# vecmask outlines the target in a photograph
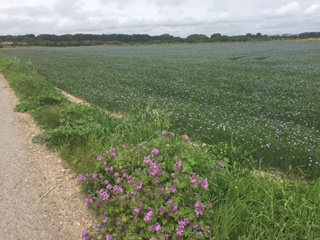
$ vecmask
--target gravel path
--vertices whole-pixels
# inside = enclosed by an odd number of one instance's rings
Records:
[[[0,74],[0,239],[11,240],[33,240],[42,239],[49,240],[54,239],[65,240],[81,239],[81,230],[88,229],[94,222],[92,215],[84,206],[84,198],[80,193],[79,185],[76,182],[75,177],[67,167],[63,165],[57,153],[50,151],[41,145],[32,143],[32,138],[41,132],[28,114],[14,112],[13,109],[18,102],[5,79]]]

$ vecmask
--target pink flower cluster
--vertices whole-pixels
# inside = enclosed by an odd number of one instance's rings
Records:
[[[169,160],[171,165],[167,168],[167,159],[166,148],[150,148],[145,146],[141,148],[137,147],[126,150],[122,153],[119,148],[112,148],[102,156],[97,157],[101,170],[105,169],[104,173],[95,174],[97,173],[77,177],[79,181],[89,181],[100,188],[94,192],[95,196],[89,195],[84,202],[88,207],[94,204],[103,211],[104,216],[102,221],[97,227],[104,227],[101,225],[107,223],[119,225],[123,231],[132,227],[131,223],[147,227],[150,234],[155,234],[150,239],[160,239],[165,240],[171,238],[185,238],[187,231],[195,231],[199,234],[208,234],[201,228],[204,224],[201,218],[213,206],[203,200],[200,194],[203,190],[209,188],[209,181],[195,173],[191,173],[184,169],[186,163],[181,159],[181,155],[173,158]],[[126,209],[122,215],[118,216],[114,216],[114,211],[109,210],[114,202],[122,204]],[[163,130],[161,141],[168,146],[169,141],[168,137],[173,134]],[[162,219],[170,219],[171,229],[168,234],[167,224],[162,223]],[[105,234],[107,240],[118,238],[107,233],[111,233],[110,228]],[[90,233],[83,231],[83,239],[88,239]],[[190,209],[192,217],[187,215],[186,208]],[[186,134],[182,136],[185,141],[190,140]],[[150,196],[150,203],[145,201],[144,194],[148,199]],[[185,198],[181,200],[180,195],[186,193]],[[137,157],[138,159],[137,164],[131,160]],[[160,202],[154,206],[153,202]],[[177,223],[178,218],[182,220]],[[172,159],[176,159],[173,164]],[[132,168],[130,164],[135,164]],[[208,207],[204,204],[200,202],[206,203]],[[184,142],[180,139],[180,143]],[[182,144],[189,144],[185,142]]]
[[[189,136],[185,134],[185,135],[182,136],[182,138],[186,141],[190,140],[189,139]]]
[[[82,175],[79,175],[77,178],[78,181],[85,181],[86,179],[86,177]]]
[[[153,233],[157,232],[161,230],[161,225],[158,223],[156,224],[152,227],[152,233]]]
[[[143,186],[143,181],[141,180],[139,184],[136,188],[137,190],[141,190]]]
[[[181,159],[180,161],[176,162],[175,167],[176,171],[179,172],[180,168],[181,168],[183,163]]]
[[[144,160],[144,162],[148,164],[149,166],[149,170],[150,176],[154,176],[159,175],[161,171],[160,170],[157,164],[157,163],[152,162],[152,161],[149,157],[145,157]]]
[[[176,230],[176,236],[178,237],[183,236],[184,231],[185,227],[189,224],[189,219],[187,218],[183,219],[185,220],[179,221],[179,226]]]
[[[198,176],[196,173],[191,173],[191,175],[190,180],[193,185],[197,186],[201,185],[203,188],[204,189],[208,189],[209,185],[208,180]]]
[[[151,221],[154,215],[154,214],[151,208],[148,208],[148,212],[146,216],[144,217],[144,221],[147,222]]]
[[[203,204],[199,202],[196,202],[195,205],[195,210],[194,210],[197,217],[198,217],[202,216],[205,210],[206,210],[206,206]]]
[[[135,207],[133,212],[135,213],[139,213],[141,209],[141,208],[137,206]]]
[[[99,193],[98,197],[104,199],[102,200],[107,201],[110,197],[108,193],[103,189],[101,189]]]
[[[111,234],[107,234],[106,236],[106,240],[111,240],[112,239],[112,235]]]
[[[160,153],[159,149],[155,148],[153,148],[152,153],[152,155],[153,157],[160,154]]]
[[[90,198],[86,198],[85,201],[85,206],[89,206],[93,204],[93,200]]]
[[[82,233],[82,239],[85,240],[89,240],[89,232],[86,230],[85,229]]]

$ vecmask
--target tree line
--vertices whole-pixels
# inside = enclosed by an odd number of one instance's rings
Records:
[[[187,38],[176,37],[169,34],[164,34],[156,36],[151,36],[147,34],[81,34],[83,33],[75,34],[66,34],[62,35],[48,34],[41,34],[37,36],[33,34],[20,35],[14,36],[12,35],[0,36],[0,46],[10,45],[11,46],[85,46],[96,45],[111,44],[116,45],[136,43],[161,44],[162,43],[193,43],[216,42],[236,42],[259,41],[281,40],[292,39],[297,39],[320,38],[320,32],[304,32],[306,33],[294,34],[270,35],[264,35],[260,33],[253,34],[249,33],[243,35],[229,36],[218,33],[214,33],[209,37],[203,34],[192,34],[186,37]]]

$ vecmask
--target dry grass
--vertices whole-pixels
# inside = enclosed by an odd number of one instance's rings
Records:
[[[83,104],[88,106],[92,105],[91,104],[80,98],[74,96],[58,88],[55,88],[59,91],[66,97],[67,97],[70,102],[77,104]],[[117,118],[123,118],[126,116],[122,113],[111,112],[106,110],[105,111],[106,113],[111,116]]]

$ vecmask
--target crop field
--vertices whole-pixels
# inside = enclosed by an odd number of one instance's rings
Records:
[[[178,128],[209,143],[217,143],[223,141],[232,141],[237,145],[241,145],[251,151],[256,159],[261,159],[261,164],[282,168],[288,170],[290,166],[310,170],[314,174],[319,175],[320,149],[320,43],[269,43],[151,46],[68,48],[35,48],[0,50],[7,54],[16,56],[32,66],[50,82],[63,90],[94,104],[112,111],[134,113],[149,108],[159,109],[167,114]]]

